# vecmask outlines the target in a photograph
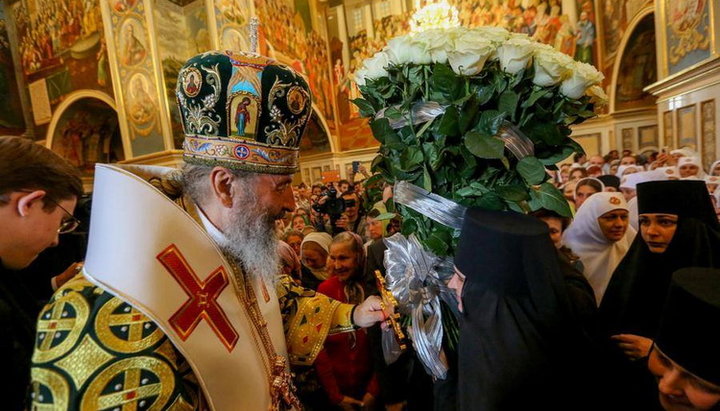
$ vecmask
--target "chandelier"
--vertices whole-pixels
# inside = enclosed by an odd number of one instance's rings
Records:
[[[460,24],[458,11],[445,0],[442,0],[435,3],[430,3],[416,11],[413,15],[410,22],[410,32],[414,34],[431,29],[443,29],[447,28],[458,27]]]

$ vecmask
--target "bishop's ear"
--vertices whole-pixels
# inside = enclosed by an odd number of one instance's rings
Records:
[[[234,180],[234,176],[231,171],[223,167],[214,167],[210,174],[211,183],[213,196],[225,207],[232,208],[232,184]]]

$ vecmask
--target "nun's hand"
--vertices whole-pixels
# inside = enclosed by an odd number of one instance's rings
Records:
[[[619,334],[611,337],[618,345],[625,355],[634,360],[640,359],[648,356],[653,343],[652,339],[632,334]]]

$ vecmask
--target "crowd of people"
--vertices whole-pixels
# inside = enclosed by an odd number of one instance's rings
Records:
[[[672,368],[670,359],[658,366],[662,354],[653,341],[662,323],[661,314],[674,273],[688,267],[719,267],[720,235],[720,159],[705,172],[697,154],[687,148],[645,157],[615,150],[604,156],[575,155],[572,163],[561,164],[552,175],[552,181],[564,192],[575,218],[565,218],[546,209],[532,214],[546,224],[563,266],[573,307],[589,337],[588,346],[594,351],[593,372],[608,378],[601,383],[615,390],[636,409],[674,409],[678,405],[697,406],[695,396],[704,393],[714,398],[714,406],[720,405],[718,385],[686,372],[683,384],[664,374]],[[342,301],[360,301],[366,293],[374,291],[372,273],[382,262],[382,239],[395,233],[400,223],[397,219],[377,220],[384,213],[382,202],[363,208],[363,183],[352,184],[344,180],[337,184],[307,186],[301,183],[295,190],[297,209],[288,219],[278,221],[278,231],[286,243],[281,245],[285,270],[303,285]],[[325,402],[349,409],[353,406],[373,404],[376,397],[387,392],[387,384],[398,390],[397,382],[387,383],[388,367],[379,363],[372,370],[368,365],[373,343],[366,341],[365,331],[358,331],[359,336],[344,336],[329,340],[317,363],[317,381]],[[335,196],[343,200],[346,209],[333,218],[322,205]],[[614,400],[610,399],[598,407],[611,406]],[[384,402],[389,409],[397,403]],[[407,397],[399,402],[407,407]],[[653,379],[660,380],[659,390]]]
[[[706,364],[718,364],[716,348],[707,344],[719,341],[717,331],[707,331],[708,324],[679,314],[704,316],[717,314],[720,286],[718,277],[720,241],[717,200],[720,160],[705,171],[692,150],[676,150],[647,159],[627,153],[610,152],[607,156],[574,156],[575,163],[560,166],[553,178],[562,189],[571,188],[566,198],[575,210],[572,220],[543,209],[531,215],[548,230],[532,231],[549,237],[558,252],[554,258],[531,246],[536,259],[556,258],[570,302],[572,318],[579,318],[585,340],[577,339],[575,352],[560,350],[556,365],[561,369],[578,353],[588,358],[584,370],[587,384],[573,395],[580,396],[593,392],[588,387],[602,387],[616,394],[596,399],[598,409],[610,409],[618,399],[633,409],[716,409],[720,402],[720,383],[717,370]],[[375,269],[383,270],[384,239],[399,231],[400,218],[384,209],[387,202],[377,199],[370,205],[364,182],[351,180],[293,187],[295,210],[275,222],[281,270],[299,285],[343,303],[359,304],[378,291],[374,276]],[[472,399],[460,391],[445,392],[424,373],[411,352],[395,365],[384,364],[380,333],[374,328],[357,328],[351,332],[329,335],[313,365],[293,367],[299,397],[306,409],[454,409],[455,401],[481,401],[494,409],[508,388],[498,382],[483,383],[498,395]],[[79,223],[72,212],[82,192],[76,172],[64,164],[50,171],[60,175],[54,183],[61,192],[55,194],[49,189],[1,193],[0,206],[11,230],[22,231],[25,218],[30,217],[38,239],[25,239],[29,254],[7,244],[11,237],[0,242],[4,270],[0,293],[26,321],[20,321],[9,311],[2,311],[0,319],[10,325],[14,339],[7,342],[26,351],[5,347],[2,351],[13,368],[19,371],[32,343],[32,324],[40,302],[78,272],[78,263],[30,283],[17,275],[44,247],[58,245],[58,233],[71,232]],[[477,269],[492,277],[493,264],[500,264],[507,274],[506,258],[474,267],[476,245],[509,234],[494,227],[475,237],[462,236],[457,265],[464,273]],[[464,290],[465,276],[452,280],[449,286],[456,289],[460,310],[477,316],[485,305],[468,304],[468,299],[484,299],[477,283]],[[544,314],[533,313],[520,298],[511,303],[493,300],[498,314],[509,307],[526,313],[520,333],[533,329]],[[506,228],[505,215],[487,216],[478,211],[471,220]],[[526,340],[511,337],[532,349],[553,332],[551,326]],[[6,140],[0,154],[11,155],[24,145],[17,139]],[[534,354],[516,358],[507,370],[533,363]],[[501,241],[495,254],[517,252],[528,243],[511,247]],[[510,335],[507,328],[492,326],[500,334],[482,339],[497,341]],[[24,175],[5,182],[34,186],[27,180],[40,176]],[[487,346],[480,350],[501,357],[509,351]],[[53,160],[51,155],[41,151],[28,161]],[[529,280],[533,293],[541,293],[542,286]],[[18,384],[28,377],[28,369],[19,374]],[[547,269],[537,267],[533,273],[547,275]],[[385,187],[384,200],[391,196],[391,187]],[[21,212],[14,221],[4,214]],[[529,278],[528,266],[520,270]],[[696,334],[700,341],[686,339]]]

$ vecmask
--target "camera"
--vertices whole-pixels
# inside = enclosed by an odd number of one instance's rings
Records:
[[[316,211],[320,213],[327,214],[332,218],[336,219],[344,212],[347,205],[345,200],[337,197],[337,190],[333,187],[328,190],[324,197],[325,201],[321,204],[319,203],[312,206]],[[347,200],[353,203],[349,207],[354,205],[354,200]]]

